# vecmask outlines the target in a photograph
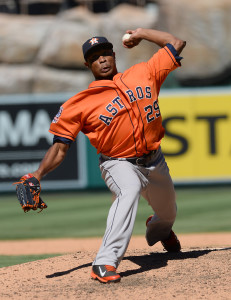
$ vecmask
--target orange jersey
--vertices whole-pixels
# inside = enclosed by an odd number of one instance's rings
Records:
[[[90,84],[88,89],[81,92],[72,97],[62,105],[59,112],[52,122],[49,130],[52,134],[66,138],[74,141],[81,130],[89,139],[92,145],[97,149],[97,153],[101,153],[111,157],[138,157],[158,148],[164,135],[164,129],[158,103],[158,97],[161,86],[168,74],[173,70],[180,66],[172,53],[167,46],[166,46],[153,55],[149,61],[137,64],[127,70],[123,73],[117,73],[112,80],[102,80],[94,81]]]

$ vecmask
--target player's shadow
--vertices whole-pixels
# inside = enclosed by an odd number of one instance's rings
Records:
[[[124,257],[123,261],[124,260],[128,260],[141,267],[137,269],[128,270],[124,272],[120,272],[121,277],[125,277],[136,274],[145,272],[150,270],[162,268],[167,266],[169,260],[176,260],[195,259],[199,257],[207,254],[213,251],[219,251],[230,250],[231,248],[230,246],[229,248],[213,249],[193,250],[185,252],[171,253],[167,252],[161,253],[153,252],[149,254],[145,255],[135,256],[130,256]]]
[[[58,272],[52,273],[54,274],[46,275],[46,278],[51,278],[63,276],[68,274],[74,271],[76,271],[84,268],[89,267],[93,264],[91,263],[88,263],[81,265],[77,267],[73,268],[69,270]]]
[[[213,251],[220,251],[231,250],[231,247],[228,248],[214,249],[197,250],[193,250],[185,252],[173,253],[161,253],[153,252],[149,254],[137,256],[127,256],[122,260],[128,260],[141,267],[138,269],[134,269],[123,272],[119,272],[121,277],[125,277],[136,274],[145,272],[150,270],[162,268],[167,266],[169,260],[182,260],[195,258],[194,259],[207,254]],[[46,276],[46,278],[52,278],[57,277],[64,276],[72,272],[85,268],[89,267],[93,264],[91,262],[73,268],[68,270],[54,273]]]

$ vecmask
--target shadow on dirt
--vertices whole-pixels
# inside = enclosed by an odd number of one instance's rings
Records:
[[[199,257],[207,254],[214,251],[220,251],[231,250],[231,247],[228,248],[208,249],[199,250],[201,249],[195,250],[191,250],[186,252],[172,253],[167,253],[169,252],[163,253],[153,252],[149,254],[145,255],[131,256],[124,257],[123,261],[124,260],[128,260],[140,266],[139,269],[128,270],[124,272],[120,272],[121,277],[125,277],[136,274],[145,272],[154,269],[158,269],[167,266],[169,260],[176,260],[195,259]],[[52,278],[57,277],[64,276],[72,272],[85,268],[90,267],[93,263],[87,263],[74,268],[69,270],[58,272],[48,275],[46,275],[46,278]]]
[[[93,264],[91,263],[86,263],[88,264],[84,264],[77,267],[73,268],[69,270],[58,272],[48,275],[46,275],[46,278],[52,278],[66,275],[74,271],[75,271],[79,270],[83,268],[89,267]]]
[[[136,274],[145,272],[150,270],[162,268],[166,266],[167,266],[169,260],[176,260],[195,259],[199,257],[207,254],[214,251],[220,251],[231,250],[231,247],[227,248],[213,249],[194,250],[186,251],[188,252],[170,253],[169,252],[161,253],[153,252],[148,255],[132,256],[128,256],[123,259],[124,260],[129,260],[137,265],[141,266],[139,267],[141,268],[133,270],[129,270],[120,273],[121,277],[125,277]]]

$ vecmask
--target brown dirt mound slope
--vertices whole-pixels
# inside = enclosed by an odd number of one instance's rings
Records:
[[[62,256],[13,266],[0,269],[0,299],[47,299],[92,299],[96,300],[101,299],[112,300],[119,299],[156,299],[189,299],[193,300],[202,299],[231,300],[231,276],[230,271],[231,263],[231,233],[221,234],[179,235],[183,249],[181,253],[175,254],[167,253],[163,251],[160,243],[152,247],[148,247],[143,237],[133,237],[127,252],[119,267],[118,271],[122,277],[121,283],[112,284],[102,284],[90,279],[91,264],[96,254],[101,241],[100,239],[81,239],[21,241],[6,241],[0,242],[0,254],[16,255],[22,253],[24,244],[24,253],[30,254],[45,253],[69,253]]]

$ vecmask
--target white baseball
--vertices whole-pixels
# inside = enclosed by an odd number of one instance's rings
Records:
[[[124,41],[129,39],[131,35],[132,34],[127,33],[123,35],[122,39],[123,43]]]

